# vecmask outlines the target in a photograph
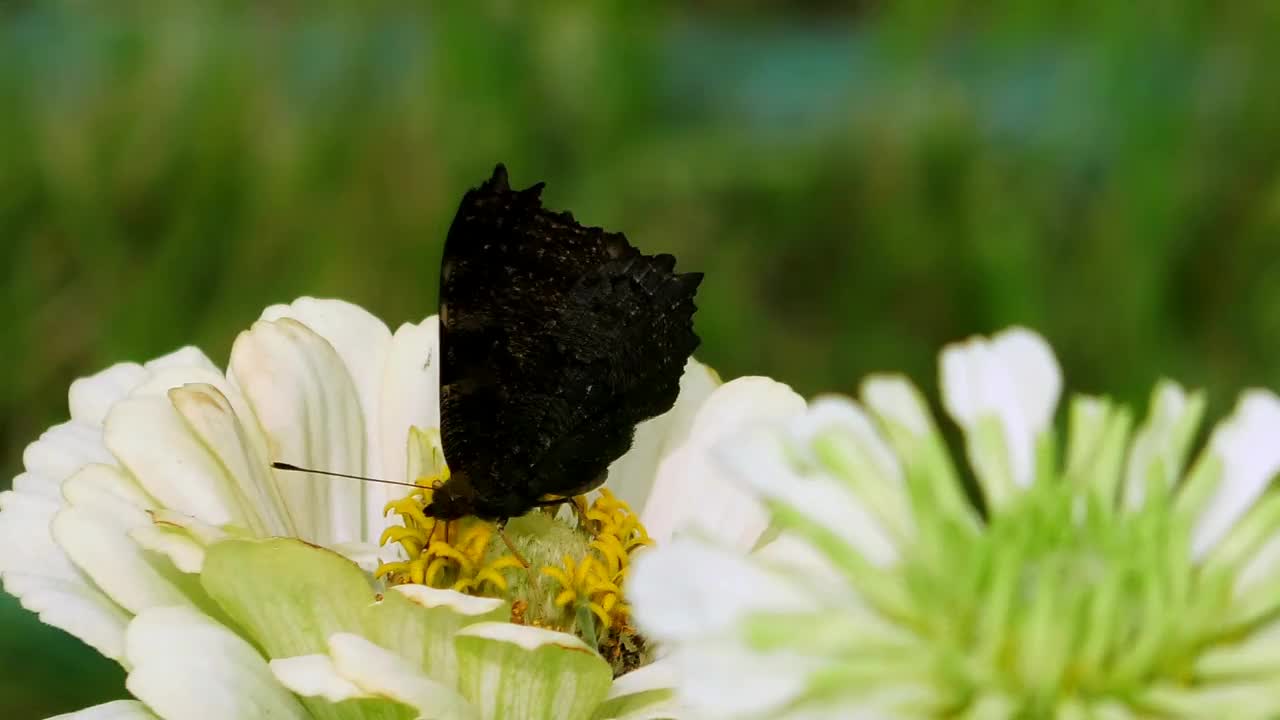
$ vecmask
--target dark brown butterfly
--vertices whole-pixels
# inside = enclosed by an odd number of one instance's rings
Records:
[[[444,520],[471,515],[495,521],[519,516],[538,506],[593,489],[604,481],[608,466],[630,448],[637,423],[668,411],[674,403],[685,363],[699,343],[692,321],[701,273],[676,273],[673,255],[644,255],[621,234],[581,225],[567,212],[553,212],[541,207],[542,182],[524,190],[511,190],[506,169],[499,164],[488,181],[466,193],[449,230],[442,257],[439,307],[441,432],[444,454],[452,475],[436,489],[425,515]]]

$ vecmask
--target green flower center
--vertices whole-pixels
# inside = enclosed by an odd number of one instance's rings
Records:
[[[1065,484],[1037,485],[993,518],[985,530],[949,547],[915,549],[904,568],[910,602],[904,624],[916,630],[937,651],[938,670],[963,706],[978,688],[1001,688],[1010,696],[1021,698],[1024,711],[1044,711],[1070,696],[1093,699],[1122,698],[1156,681],[1187,682],[1197,652],[1221,633],[1221,617],[1231,600],[1226,578],[1198,577],[1189,556],[1190,526],[1159,497],[1133,511],[1114,510]]]

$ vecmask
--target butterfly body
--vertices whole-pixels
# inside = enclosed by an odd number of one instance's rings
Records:
[[[551,499],[587,492],[604,481],[608,466],[630,448],[636,423],[666,412],[674,403],[686,361],[700,341],[691,328],[700,273],[675,273],[672,255],[644,255],[620,234],[578,224],[570,214],[542,209],[539,184],[521,191],[511,190],[505,169],[499,164],[490,179],[465,195],[447,237],[441,266],[440,303],[440,389],[442,442],[451,477],[437,488],[424,514],[444,520],[473,515],[496,521],[518,516]]]

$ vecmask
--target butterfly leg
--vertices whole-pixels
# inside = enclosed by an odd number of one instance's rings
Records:
[[[511,553],[521,564],[524,568],[529,569],[531,568],[530,564],[516,548],[505,531],[507,520],[504,519],[495,524],[495,526],[501,538],[508,549]]]

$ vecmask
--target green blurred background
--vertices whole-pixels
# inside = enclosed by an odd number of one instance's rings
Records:
[[[432,313],[442,237],[461,194],[503,160],[518,185],[547,180],[546,200],[590,223],[620,229],[646,251],[669,251],[707,276],[699,295],[700,356],[729,376],[764,372],[804,391],[852,390],[867,371],[901,368],[932,389],[936,351],[946,341],[1020,322],[1042,330],[1056,346],[1071,388],[1112,394],[1142,405],[1154,377],[1168,374],[1214,391],[1211,415],[1222,415],[1240,386],[1280,382],[1280,5],[1273,3],[965,3],[707,2],[692,3],[380,3],[0,3],[0,262],[4,351],[0,355],[0,458],[6,479],[18,471],[24,445],[64,415],[68,382],[112,362],[150,357],[191,342],[223,361],[235,336],[268,304],[307,294],[348,298],[396,324]],[[38,623],[5,595],[0,603],[0,717],[34,718],[122,695],[122,673],[80,644]]]

